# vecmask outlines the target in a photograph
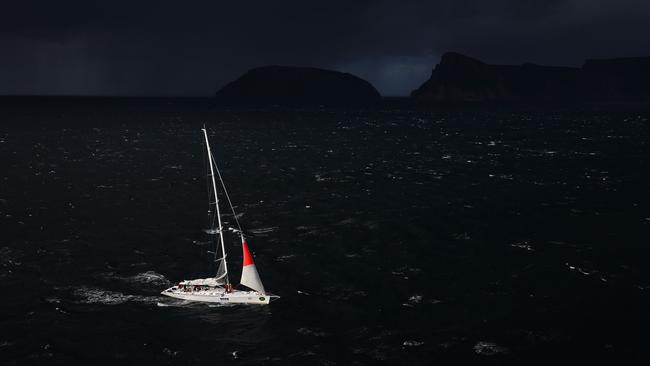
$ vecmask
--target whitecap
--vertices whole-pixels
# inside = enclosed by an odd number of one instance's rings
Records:
[[[586,270],[583,268],[576,266],[574,266],[568,263],[565,263],[565,264],[570,270],[579,272],[580,273],[584,275],[588,276],[598,271],[592,271],[590,272]]]
[[[405,340],[402,345],[406,347],[415,347],[420,346],[424,344],[424,342],[413,340]]]
[[[315,178],[317,182],[321,182],[326,181],[331,179],[329,178],[324,178],[319,174],[314,174],[314,178]]]
[[[527,251],[533,251],[534,249],[530,246],[528,241],[521,241],[523,242],[519,242],[511,244],[510,246],[526,250]]]
[[[174,357],[178,355],[179,351],[172,351],[172,350],[168,348],[164,348],[163,351],[163,353],[168,354],[166,355]]]
[[[409,303],[414,304],[418,304],[422,302],[423,297],[420,295],[413,295],[409,297]]]
[[[491,356],[499,354],[503,354],[508,353],[508,349],[504,347],[497,345],[496,343],[483,341],[480,341],[475,344],[473,348],[475,353],[479,355],[487,356]]]

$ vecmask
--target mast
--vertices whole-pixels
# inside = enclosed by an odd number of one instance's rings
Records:
[[[230,283],[227,274],[227,270],[226,255],[224,243],[222,225],[219,207],[217,191],[213,166],[214,162],[209,143],[206,129],[204,127],[202,130],[204,135],[208,156],[210,168],[210,174],[215,200],[215,204],[218,221],[218,230],[220,237],[221,245],[223,256],[223,261],[225,272],[226,285]]]

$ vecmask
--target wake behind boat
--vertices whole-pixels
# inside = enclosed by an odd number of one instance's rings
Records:
[[[214,253],[217,266],[217,271],[214,277],[181,281],[176,285],[161,292],[163,295],[185,300],[215,303],[246,304],[268,304],[270,300],[279,296],[267,293],[262,283],[252,257],[224,183],[217,165],[211,152],[206,129],[202,129],[205,140],[209,168],[208,174],[210,178],[209,201],[210,228],[205,232],[212,236],[217,247]],[[231,209],[237,228],[228,228],[229,231],[239,236],[243,252],[243,267],[239,285],[247,289],[239,289],[230,282],[228,274],[227,257],[224,242],[224,229],[222,223],[216,179],[218,177],[222,190],[222,194],[226,199]]]

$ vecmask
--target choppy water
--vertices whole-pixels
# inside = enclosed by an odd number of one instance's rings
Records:
[[[650,116],[647,112],[550,109],[500,111],[316,110],[221,110],[200,106],[133,106],[82,108],[48,106],[37,109],[5,108],[0,136],[1,177],[0,186],[0,359],[3,364],[407,364],[510,363],[545,364],[558,359],[584,364],[590,361],[647,360],[650,300]],[[205,232],[206,194],[200,128],[204,121],[211,132],[215,154],[245,229],[265,287],[283,297],[267,307],[211,306],[164,299],[157,294],[171,283],[186,278],[205,277],[214,271]],[[230,246],[232,277],[238,277],[240,248]]]

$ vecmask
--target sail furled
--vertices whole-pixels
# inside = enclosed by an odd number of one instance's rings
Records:
[[[185,280],[179,283],[180,285],[197,286],[204,286],[215,287],[222,284],[214,278],[199,278],[201,279]]]
[[[263,286],[250,252],[246,242],[242,237],[243,259],[243,264],[242,273],[241,277],[240,284],[250,288],[260,293],[264,294],[265,290]]]

